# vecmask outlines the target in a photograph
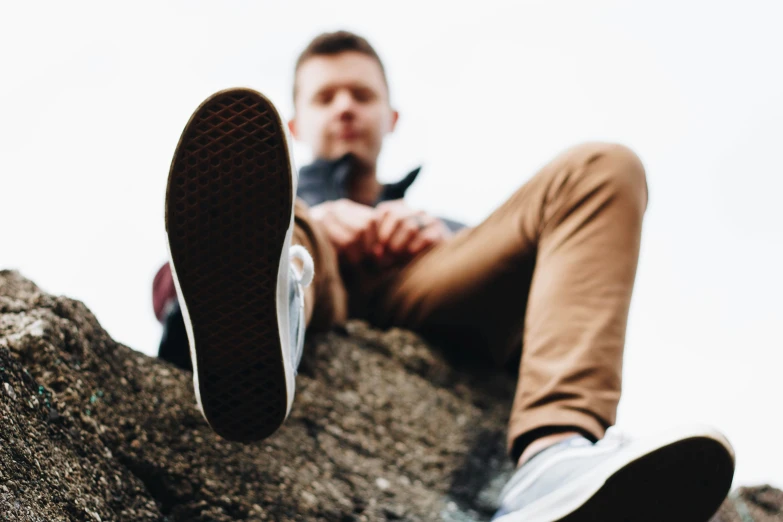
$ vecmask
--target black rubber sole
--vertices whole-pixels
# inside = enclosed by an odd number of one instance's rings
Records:
[[[610,477],[598,492],[578,509],[556,522],[708,522],[728,495],[732,482],[734,470],[733,458],[721,443],[711,438],[699,437],[679,441],[659,449],[629,464]]]
[[[166,224],[172,261],[190,319],[194,341],[201,401],[206,419],[217,434],[229,440],[246,442],[264,439],[276,431],[285,419],[287,411],[287,389],[278,329],[276,293],[279,263],[291,217],[292,185],[289,156],[281,121],[271,103],[258,93],[248,89],[232,89],[212,95],[196,110],[184,130],[172,161],[166,196]]]

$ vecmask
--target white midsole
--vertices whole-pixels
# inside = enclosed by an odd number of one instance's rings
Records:
[[[634,443],[587,474],[520,510],[508,514],[496,519],[496,522],[552,522],[561,518],[574,511],[595,495],[608,479],[626,464],[633,462],[658,449],[686,439],[702,438],[715,440],[726,448],[734,462],[735,456],[731,446],[724,436],[712,428],[704,426],[689,426],[677,428],[664,432],[657,436],[646,438]],[[521,487],[527,487],[547,469],[543,468],[539,473],[515,487],[509,494]],[[553,464],[573,456],[573,451],[553,459]]]
[[[204,415],[202,403],[200,394],[198,365],[195,347],[195,340],[189,313],[186,302],[184,298],[178,278],[169,243],[167,233],[167,239],[166,244],[170,262],[170,267],[181,312],[183,316],[183,320],[189,342],[191,360],[193,369],[193,378],[196,401],[199,411]]]
[[[291,350],[289,305],[290,295],[289,247],[293,231],[293,207],[291,213],[291,220],[286,236],[280,259],[278,273],[276,302],[278,326],[278,333],[280,341],[286,386],[286,394],[287,400],[285,418],[289,414],[292,406],[295,392],[294,370],[291,363],[292,359]]]
[[[289,249],[293,237],[295,215],[294,214],[296,195],[298,184],[298,173],[293,162],[293,154],[287,129],[273,103],[264,94],[258,93],[272,110],[282,132],[291,182],[292,194],[290,219],[281,254],[278,271],[277,290],[277,303],[278,333],[280,340],[285,377],[287,401],[285,419],[289,414],[293,403],[295,392],[295,370],[292,366],[291,342],[296,342],[296,339],[290,339],[289,293],[290,285],[290,268]]]

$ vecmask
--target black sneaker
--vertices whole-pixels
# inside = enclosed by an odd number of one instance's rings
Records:
[[[189,340],[197,402],[210,426],[221,436],[232,441],[255,441],[268,437],[280,427],[289,414],[294,396],[294,380],[304,338],[303,287],[311,282],[313,261],[303,247],[289,248],[293,229],[293,210],[297,174],[292,164],[286,132],[278,112],[266,97],[250,89],[236,88],[214,93],[198,107],[184,129],[172,161],[166,195],[166,225],[172,272]],[[305,268],[301,274],[289,260],[289,256],[300,257]]]

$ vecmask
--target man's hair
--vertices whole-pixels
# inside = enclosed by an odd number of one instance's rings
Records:
[[[319,56],[331,56],[340,54],[346,52],[357,52],[368,56],[377,62],[381,70],[384,82],[388,91],[388,82],[383,64],[380,58],[375,50],[366,39],[354,33],[343,30],[334,32],[323,33],[315,37],[302,52],[297,59],[294,71],[294,82],[293,95],[295,100],[298,89],[296,76],[300,68],[304,62],[311,58]]]

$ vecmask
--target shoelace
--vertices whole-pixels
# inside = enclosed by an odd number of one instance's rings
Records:
[[[292,349],[291,353],[295,376],[302,356],[304,340],[304,314],[305,314],[303,289],[311,284],[314,276],[314,263],[312,258],[308,251],[302,246],[298,245],[292,245],[289,251],[289,258],[291,264],[296,291],[299,297],[298,303],[299,309],[299,320],[298,333],[292,333]],[[302,270],[300,271],[294,260],[299,260],[302,264]]]
[[[297,259],[302,262],[303,267],[301,273],[299,271],[295,264],[294,270],[296,282],[304,288],[310,285],[314,276],[314,262],[309,252],[302,245],[294,245],[290,247],[289,254],[289,258],[292,260]]]

